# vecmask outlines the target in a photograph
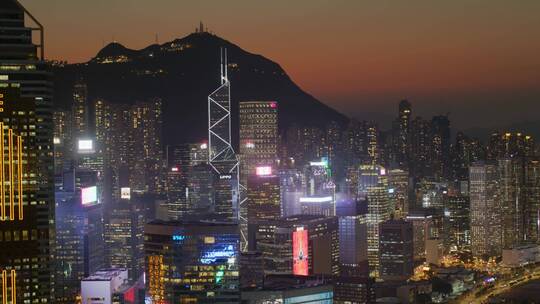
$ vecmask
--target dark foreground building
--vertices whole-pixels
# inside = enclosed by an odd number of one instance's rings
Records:
[[[51,110],[52,102],[52,81],[43,61],[43,26],[15,0],[1,0],[0,6],[0,150],[2,154],[0,158],[0,186],[0,287],[2,291],[3,303],[50,303],[53,299],[53,269],[52,260],[54,241],[54,204],[52,135],[53,131]],[[32,38],[33,31],[37,32],[37,44],[33,43]],[[25,19],[34,24],[25,24]]]

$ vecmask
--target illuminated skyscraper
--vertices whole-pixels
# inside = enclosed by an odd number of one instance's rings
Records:
[[[151,297],[153,303],[240,303],[239,254],[240,237],[237,224],[228,222],[194,221],[178,221],[166,222],[154,221],[145,226],[145,246],[147,294]]]
[[[10,303],[49,303],[53,301],[52,292],[54,241],[55,230],[54,219],[53,149],[52,100],[52,88],[51,75],[44,62],[43,35],[43,26],[15,0],[2,0],[0,4],[0,61],[0,98],[3,102],[0,106],[1,138],[3,161],[0,165],[4,170],[2,183],[0,233],[3,237],[0,241],[0,274],[3,279],[0,287],[4,287],[11,292],[2,299]],[[37,44],[32,41],[33,32],[37,33]],[[25,25],[25,19],[31,23]]]
[[[379,163],[380,159],[379,143],[378,138],[378,129],[376,125],[372,123],[368,123],[366,128],[367,132],[367,145],[368,159],[370,162],[374,164]]]
[[[240,232],[242,239],[241,247],[243,251],[247,246],[247,209],[244,203],[247,201],[243,195],[245,188],[240,185],[240,171],[238,159],[232,146],[231,123],[230,84],[228,77],[227,66],[227,54],[225,49],[225,55],[221,54],[222,58],[221,75],[221,86],[208,96],[208,132],[209,163],[212,168],[214,173],[213,196],[214,213],[223,217],[239,222],[241,226]]]
[[[396,141],[397,149],[397,160],[401,167],[402,168],[407,168],[408,162],[408,155],[410,150],[409,146],[410,138],[409,140],[410,132],[411,104],[406,100],[402,100],[399,104],[398,122],[398,126],[397,143]]]
[[[448,177],[450,166],[450,122],[447,116],[440,115],[432,117],[431,126],[431,135],[430,150],[431,154],[430,158],[432,163],[431,167],[432,169],[431,174],[439,178]]]
[[[524,224],[525,216],[525,187],[523,179],[524,175],[523,169],[523,161],[519,158],[500,158],[498,162],[499,198],[501,206],[503,247],[505,249],[512,248],[522,244],[525,238]]]
[[[359,169],[358,186],[359,199],[367,200],[368,208],[367,218],[368,238],[368,260],[371,274],[377,277],[379,269],[379,224],[390,219],[390,210],[388,192],[388,181],[385,168],[377,165],[361,165]]]
[[[268,166],[260,166],[256,168],[256,174],[249,177],[247,185],[248,189],[247,193],[248,197],[248,221],[260,219],[276,219],[281,216],[280,199],[280,181],[278,176],[272,171],[272,167]]]
[[[389,187],[388,191],[389,195],[390,205],[391,212],[394,214],[395,218],[402,218],[406,216],[410,208],[409,201],[409,177],[408,172],[400,169],[394,169],[388,171],[388,183]]]
[[[104,266],[103,229],[103,210],[101,202],[98,198],[96,185],[97,181],[96,174],[88,174],[89,172],[75,172],[75,176],[71,175],[76,185],[73,187],[67,184],[64,188],[68,191],[56,191],[56,250],[55,254],[56,266],[55,280],[56,284],[54,303],[64,303],[68,304],[75,303],[77,298],[80,294],[80,281],[85,277]]]
[[[380,223],[380,249],[380,277],[385,280],[399,280],[404,281],[408,279],[413,273],[413,227],[412,223],[402,220],[390,220]]]
[[[479,162],[473,164],[470,168],[470,200],[471,216],[470,220],[471,224],[471,250],[474,256],[481,257],[501,256],[502,252],[502,214],[501,203],[498,191],[499,186],[498,177],[497,166],[493,164]]]
[[[84,82],[80,81],[74,85],[73,92],[72,119],[73,118],[74,135],[76,139],[78,139],[89,135],[89,110],[87,98],[88,94],[87,86]]]
[[[530,159],[526,161],[524,178],[526,193],[525,197],[526,199],[526,212],[525,221],[526,239],[530,242],[540,243],[540,161],[537,159]]]
[[[340,207],[337,212],[339,223],[339,237],[340,255],[341,275],[352,276],[356,276],[367,275],[368,271],[367,242],[367,206],[365,201],[351,201],[349,202],[340,202]]]
[[[446,244],[447,248],[460,250],[469,249],[471,239],[470,232],[470,203],[469,196],[458,194],[453,194],[448,197],[447,203],[444,209],[444,217]]]
[[[72,116],[70,111],[55,111],[53,114],[54,134],[53,141],[54,145],[54,149],[55,175],[61,175],[64,165],[70,157],[72,150],[73,152],[72,133]]]
[[[265,275],[274,274],[292,274],[305,276],[315,274],[335,275],[339,274],[339,250],[338,221],[337,217],[328,217],[309,215],[300,215],[272,220],[263,220],[250,223],[249,235],[250,241],[250,249],[262,252]]]
[[[162,130],[161,107],[161,100],[157,97],[144,102],[139,102],[133,105],[115,104],[99,99],[95,103],[95,123],[97,146],[103,154],[106,170],[105,174],[112,190],[106,191],[112,194],[112,199],[119,199],[121,186],[130,187],[132,191],[142,193],[157,193],[161,191],[161,181],[160,176],[163,165],[163,155],[161,135]],[[121,184],[121,180],[125,181]]]
[[[281,216],[289,216],[296,215],[301,213],[299,201],[300,197],[304,196],[305,191],[304,188],[304,174],[302,174],[300,170],[293,168],[285,168],[279,170],[281,193]]]
[[[129,199],[123,199],[110,205],[105,215],[104,226],[105,253],[106,267],[119,267],[129,269],[129,277],[132,282],[137,280],[143,272],[144,266],[144,229],[145,221],[143,205],[134,198]]]
[[[419,178],[429,174],[430,168],[430,152],[431,142],[430,135],[431,133],[430,122],[425,120],[420,117],[417,117],[411,121],[410,130],[411,136],[410,134],[411,144],[410,164],[411,175],[417,178]]]
[[[240,103],[240,153],[243,159],[242,166],[243,179],[251,175],[255,175],[255,168],[258,166],[274,166],[277,158],[278,124],[278,103],[275,101],[245,101]]]
[[[208,147],[207,143],[200,143],[196,144],[187,144],[167,146],[167,183],[166,187],[168,212],[170,219],[179,219],[184,215],[198,213],[208,213],[210,205],[211,172],[209,172],[208,159]]]

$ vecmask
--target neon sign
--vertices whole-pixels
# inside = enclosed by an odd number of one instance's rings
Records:
[[[228,260],[228,259],[233,257],[236,256],[236,253],[233,245],[227,245],[223,246],[220,246],[213,249],[211,249],[203,253],[200,259],[200,262],[204,264],[211,264],[224,259]]]
[[[186,236],[182,235],[172,235],[172,240],[175,241],[180,241],[185,240]]]

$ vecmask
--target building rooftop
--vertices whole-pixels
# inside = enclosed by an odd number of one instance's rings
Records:
[[[330,280],[324,277],[320,276],[307,276],[285,275],[270,275],[265,278],[264,287],[260,288],[246,289],[249,291],[283,291],[299,289],[304,288],[310,288],[323,286],[329,284]]]
[[[229,221],[219,218],[210,218],[206,217],[198,219],[195,215],[195,218],[186,219],[178,220],[170,220],[166,221],[162,220],[154,220],[148,223],[148,225],[154,225],[175,226],[202,226],[200,225],[207,226],[237,226],[238,224],[237,222]]]
[[[116,278],[126,271],[127,274],[127,269],[123,268],[112,268],[110,269],[105,269],[97,271],[82,280],[83,281],[110,281]]]

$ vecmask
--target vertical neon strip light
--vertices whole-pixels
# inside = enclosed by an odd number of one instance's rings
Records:
[[[8,271],[4,270],[2,272],[2,304],[7,304],[7,272]]]
[[[9,129],[8,132],[8,158],[9,178],[10,192],[9,190],[10,198],[9,197],[10,204],[10,220],[14,220],[14,201],[13,172],[13,133],[12,129]]]
[[[24,216],[23,209],[23,185],[22,154],[22,136],[17,136],[17,143],[18,165],[18,195],[19,207],[18,211],[19,215],[19,220],[23,220]]]
[[[0,197],[0,212],[1,212],[0,216],[0,220],[5,220],[5,204],[4,175],[4,132],[3,123],[0,122]]]
[[[11,294],[12,304],[16,304],[16,275],[15,270],[11,270]]]

